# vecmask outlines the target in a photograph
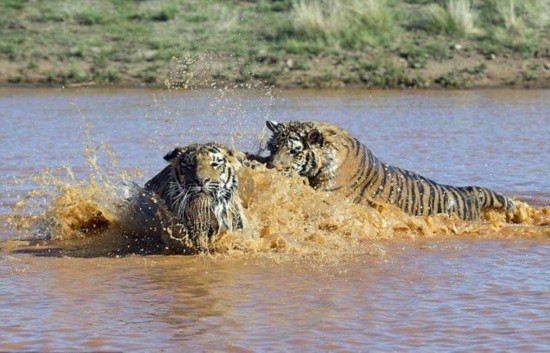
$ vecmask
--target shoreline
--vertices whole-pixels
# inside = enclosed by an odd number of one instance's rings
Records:
[[[165,69],[158,73],[153,81],[147,82],[120,70],[117,77],[109,80],[89,80],[87,75],[66,76],[63,70],[73,72],[76,65],[80,67],[77,72],[84,73],[91,69],[86,61],[74,62],[68,65],[62,61],[31,69],[13,63],[0,60],[0,87],[55,88],[135,88],[156,89],[181,87],[199,89],[218,87],[247,88],[271,87],[284,90],[301,89],[385,89],[411,90],[514,89],[550,89],[550,62],[543,58],[506,58],[497,63],[493,61],[470,57],[466,58],[458,57],[449,60],[428,62],[422,69],[409,68],[406,63],[390,57],[384,67],[371,71],[366,71],[357,66],[353,60],[342,63],[338,66],[325,62],[307,70],[297,70],[281,69],[279,65],[260,65],[262,72],[277,72],[267,79],[257,70],[243,77],[242,71],[250,69],[231,60],[200,63],[181,72],[179,67],[180,59],[156,63]],[[235,72],[219,78],[216,67],[232,65],[236,68]],[[136,63],[131,67],[132,72],[148,71],[141,63]],[[61,71],[56,75],[52,75],[49,66],[59,67]],[[115,71],[117,63],[113,61],[112,66]],[[14,80],[13,71],[18,73]]]
[[[340,87],[325,87],[305,88],[297,85],[277,86],[265,86],[245,87],[228,84],[221,84],[215,87],[208,85],[202,85],[194,86],[184,89],[169,89],[163,85],[140,85],[120,83],[121,84],[75,84],[59,85],[40,83],[15,84],[7,82],[0,82],[0,89],[20,89],[24,90],[43,89],[78,90],[78,89],[95,90],[144,90],[167,91],[198,91],[222,88],[230,88],[236,90],[247,90],[274,89],[284,91],[329,91],[333,90],[340,91],[352,91],[356,90],[373,91],[450,91],[454,92],[459,91],[474,91],[525,90],[529,90],[533,91],[550,89],[550,81],[543,84],[519,86],[520,85],[492,85],[470,86],[457,88],[439,87],[378,87],[359,85]]]

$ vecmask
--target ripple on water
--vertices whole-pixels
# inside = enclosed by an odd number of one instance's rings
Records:
[[[71,350],[78,346],[86,350],[156,351],[160,350],[233,351],[277,350],[282,351],[370,350],[374,351],[495,350],[549,351],[548,316],[550,235],[534,236],[524,228],[499,228],[503,239],[494,239],[494,228],[476,236],[450,233],[427,236],[392,235],[380,240],[367,233],[364,244],[352,236],[342,237],[338,230],[359,227],[330,213],[320,217],[300,207],[289,210],[315,220],[305,226],[312,236],[306,240],[303,229],[287,230],[282,222],[264,233],[281,246],[257,248],[274,256],[237,252],[211,256],[142,256],[81,258],[0,254],[0,350],[14,351]],[[338,124],[355,132],[382,160],[421,172],[442,182],[457,184],[475,182],[532,201],[537,206],[548,205],[548,155],[548,92],[402,92],[282,92],[284,99],[268,110],[271,116],[284,120],[309,117]],[[66,91],[54,95],[28,92],[24,94],[0,95],[0,121],[15,131],[0,138],[1,180],[12,174],[24,179],[42,168],[58,167],[64,164],[74,168],[77,179],[86,176],[81,141],[66,138],[81,128],[82,116],[68,104],[75,101],[118,154],[121,169],[139,167],[145,179],[163,166],[162,153],[145,142],[153,129],[141,116],[151,91],[96,92],[89,95]],[[191,142],[192,136],[184,133],[197,128],[198,118],[208,120],[208,129],[198,134],[204,140],[225,136],[215,114],[205,114],[216,101],[211,94],[169,94],[164,101],[177,128],[161,126],[165,146]],[[249,131],[259,131],[265,119],[265,99],[252,93],[245,98],[251,107],[246,121]],[[272,208],[248,210],[259,228]],[[1,190],[0,201],[13,207],[16,198]],[[253,141],[236,141],[240,149],[254,149]],[[335,260],[321,251],[328,247],[333,254],[351,252]],[[303,252],[294,258],[292,247],[301,244]],[[320,231],[318,224],[322,219],[333,221]],[[356,218],[370,211],[355,209]],[[31,158],[39,150],[45,158]],[[284,233],[283,241],[277,242],[277,233]],[[526,232],[525,239],[517,237],[518,232]],[[275,205],[278,194],[272,193]],[[0,237],[7,238],[2,228]]]

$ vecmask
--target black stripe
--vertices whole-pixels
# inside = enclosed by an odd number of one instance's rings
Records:
[[[396,189],[397,195],[397,199],[396,197],[395,205],[396,205],[402,209],[404,199],[403,190],[405,180],[403,178],[401,174],[397,171],[395,171],[396,178],[397,182],[396,185],[397,191]]]
[[[471,187],[463,187],[459,188],[462,193],[467,201],[468,206],[468,219],[472,220],[477,218],[476,215],[476,211],[475,213],[476,208],[475,199],[477,198],[473,193]]]
[[[410,201],[410,197],[409,192],[412,192],[410,184],[410,177],[406,174],[403,172],[402,172],[404,179],[405,192],[404,197],[405,197],[404,201],[403,210],[408,213],[410,213],[409,208]]]
[[[232,180],[233,175],[232,170],[233,169],[228,167],[227,170],[228,176],[228,180]]]
[[[368,165],[366,170],[365,171],[361,176],[363,178],[358,178],[356,184],[351,187],[352,191],[356,190],[361,184],[363,181],[367,181],[368,178],[369,180],[369,176],[371,173],[374,166],[375,168],[375,161],[374,159],[371,151],[365,147],[366,153],[368,160]],[[364,189],[361,191],[364,192]],[[367,185],[369,184],[368,182]]]
[[[309,168],[312,169],[310,166],[311,157],[309,151],[305,153],[305,162],[303,166],[304,172],[306,172],[306,174],[309,170],[305,168]]]
[[[395,183],[397,182],[396,179],[395,173],[393,173],[389,175],[390,177],[388,184],[389,191],[388,194],[387,198],[388,198],[387,202],[391,204],[395,204],[395,200],[396,201],[394,196],[395,194]]]
[[[362,199],[367,188],[374,183],[372,182],[374,178],[378,176],[381,163],[377,161],[373,161],[374,166],[373,177],[373,178],[369,178],[367,177],[371,174],[370,173],[368,174],[363,182],[364,184],[356,198],[357,202],[361,199]],[[369,169],[372,170],[372,168]],[[371,201],[373,200],[368,200]]]
[[[425,207],[423,203],[424,201],[424,187],[423,183],[425,183],[421,180],[416,180],[416,184],[418,185],[419,194],[417,195],[418,201],[416,204],[416,210],[415,214],[418,215],[424,214],[424,209]]]
[[[439,197],[439,201],[437,205],[437,213],[447,213],[445,209],[445,200],[446,196],[444,188],[441,185],[437,184],[436,183],[436,188],[438,191]]]
[[[347,141],[348,143],[349,141],[351,148],[358,149],[358,141],[351,137],[347,136],[345,137]],[[355,154],[356,156],[358,152],[356,150]],[[345,143],[344,146],[347,146]]]
[[[454,211],[460,218],[464,219],[463,213],[463,209],[459,195],[454,187],[448,186],[447,189],[450,193],[452,197],[452,200],[455,205]],[[452,208],[448,210],[453,212]]]
[[[456,187],[449,187],[453,194],[454,198],[456,202],[456,212],[461,219],[466,219],[467,215],[466,214],[466,204],[462,194],[460,192]]]
[[[415,186],[416,186],[416,180],[414,180],[411,176],[410,181],[411,194],[410,198],[411,206],[410,213],[414,215],[418,214],[417,213],[416,208],[416,202],[417,198],[416,191],[417,190]]]
[[[507,199],[503,195],[496,193],[494,193],[496,198],[499,202],[501,205],[501,209],[502,207],[505,211],[506,210],[508,209],[507,204]]]
[[[429,210],[428,214],[431,215],[435,213],[435,196],[436,192],[434,183],[431,181],[427,181],[430,193],[429,202]]]
[[[477,220],[480,216],[480,208],[481,210],[480,203],[481,201],[480,196],[476,189],[472,188],[474,207],[475,213],[475,217]]]
[[[388,172],[386,168],[388,167],[388,166],[384,164],[382,168],[383,172],[382,173],[382,180],[380,184],[375,191],[371,199],[373,202],[377,196],[384,190],[386,184],[386,180]]]
[[[351,185],[352,191],[364,175],[364,170],[366,161],[366,157],[365,146],[361,144],[362,153],[361,160],[359,165],[356,171],[350,179],[349,182],[351,182],[354,178],[355,180],[352,186]]]
[[[345,155],[346,159],[349,154],[350,152],[350,149],[348,145],[344,144],[343,143],[343,146],[346,150],[346,157]]]
[[[362,145],[358,140],[354,138],[353,141],[353,142],[355,145],[355,156],[357,157],[359,153],[360,148]]]
[[[458,188],[457,187],[457,192],[458,192],[462,200],[463,200],[464,216],[465,219],[472,219],[470,203],[469,204],[470,201],[466,194],[463,191]]]
[[[218,149],[214,146],[208,146],[207,144],[206,149],[207,151],[211,153],[218,153],[220,152],[219,149]]]

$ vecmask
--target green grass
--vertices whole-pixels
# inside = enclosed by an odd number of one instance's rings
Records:
[[[308,40],[322,39],[328,45],[339,47],[356,49],[366,45],[388,45],[391,37],[397,36],[400,29],[396,19],[396,11],[389,7],[386,0],[299,0],[294,2],[289,14],[291,31],[287,32],[287,36],[302,38]]]
[[[476,32],[476,11],[472,8],[472,4],[470,0],[447,0],[444,6],[437,4],[431,4],[421,9],[419,17],[418,26],[426,31],[434,33],[444,33],[456,37],[464,37],[472,34]]]
[[[107,17],[102,11],[92,8],[87,8],[75,14],[74,18],[77,23],[81,25],[90,26],[100,24],[107,22]]]
[[[308,87],[336,87],[352,84],[376,87],[397,87],[430,85],[418,72],[429,69],[433,64],[471,55],[528,58],[548,56],[548,43],[550,36],[550,0],[338,0],[209,0],[71,0],[28,1],[22,0],[0,0],[0,65],[9,65],[11,72],[2,80],[14,83],[114,83],[162,85],[169,73],[171,59],[186,57],[200,58],[188,69],[195,71],[197,79],[242,83],[254,81],[275,84],[285,83]],[[461,71],[438,75],[443,86],[453,87],[464,76],[479,77]],[[458,42],[467,49],[459,52],[451,48]]]

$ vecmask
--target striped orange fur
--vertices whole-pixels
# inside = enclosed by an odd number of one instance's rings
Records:
[[[457,216],[466,220],[475,220],[480,218],[482,210],[489,208],[502,209],[509,213],[515,208],[513,201],[502,195],[486,188],[474,186],[462,187],[443,185],[410,171],[381,162],[365,145],[345,131],[334,125],[316,122],[291,122],[283,124],[268,120],[267,126],[274,133],[267,144],[271,155],[267,158],[268,166],[277,168],[288,173],[293,171],[308,178],[312,187],[327,191],[340,191],[355,202],[389,203],[412,215],[431,215],[443,213]]]

